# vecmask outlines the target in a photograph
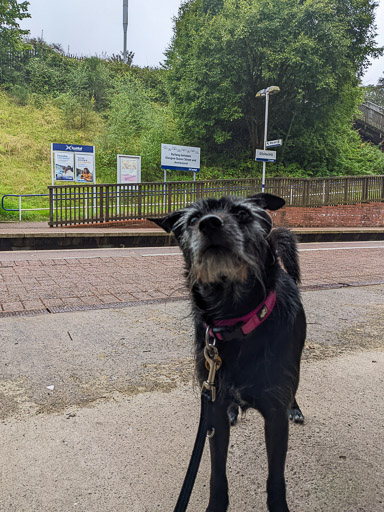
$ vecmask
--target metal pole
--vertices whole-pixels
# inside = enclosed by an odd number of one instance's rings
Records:
[[[266,97],[265,116],[264,137],[264,143],[263,147],[264,151],[266,150],[267,134],[268,122],[268,118],[269,98],[269,94],[267,90],[266,92]],[[266,170],[266,163],[267,162],[263,161],[262,180],[262,192],[265,192],[265,188]]]
[[[124,38],[123,51],[123,55],[124,63],[127,63],[128,59],[127,52],[127,40],[128,20],[128,0],[123,0],[123,28]]]

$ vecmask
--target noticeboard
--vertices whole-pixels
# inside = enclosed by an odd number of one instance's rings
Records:
[[[141,183],[141,156],[126,155],[118,154],[117,157],[117,182],[126,184],[133,183]]]
[[[95,146],[65,144],[51,143],[51,164],[52,186],[55,181],[86,183],[96,183],[95,158]]]
[[[161,168],[165,170],[169,170],[190,171],[195,173],[200,171],[200,148],[196,147],[172,145],[166,144],[161,144]]]

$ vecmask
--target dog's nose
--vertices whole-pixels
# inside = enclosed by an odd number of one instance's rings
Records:
[[[203,217],[202,218],[199,223],[199,230],[204,233],[212,232],[213,231],[220,228],[223,224],[223,221],[219,216],[211,214]]]

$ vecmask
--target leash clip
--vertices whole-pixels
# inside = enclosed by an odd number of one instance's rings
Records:
[[[214,384],[217,370],[221,367],[222,361],[218,353],[218,350],[215,344],[216,341],[214,337],[214,342],[210,344],[210,329],[207,327],[205,341],[204,355],[206,362],[206,367],[208,371],[208,376],[207,380],[203,382],[202,390],[206,389],[211,392],[211,400],[213,403],[216,399],[216,388]]]

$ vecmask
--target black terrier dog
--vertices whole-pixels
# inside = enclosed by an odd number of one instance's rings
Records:
[[[262,193],[246,199],[228,198],[200,200],[190,206],[170,214],[163,219],[151,219],[168,232],[173,232],[184,254],[188,283],[191,293],[195,323],[196,361],[197,374],[201,384],[208,379],[203,355],[207,331],[211,343],[217,347],[222,363],[216,376],[217,396],[211,407],[210,424],[214,433],[210,440],[211,460],[210,498],[207,512],[225,512],[228,506],[228,484],[226,474],[226,464],[230,426],[236,423],[239,409],[256,408],[264,417],[268,463],[267,504],[270,512],[289,512],[286,500],[284,472],[288,440],[288,418],[300,423],[304,419],[295,399],[299,378],[300,358],[306,335],[306,320],[297,285],[300,279],[296,242],[293,234],[286,228],[272,229],[272,221],[265,209],[276,210],[284,205],[284,200],[270,194]]]

